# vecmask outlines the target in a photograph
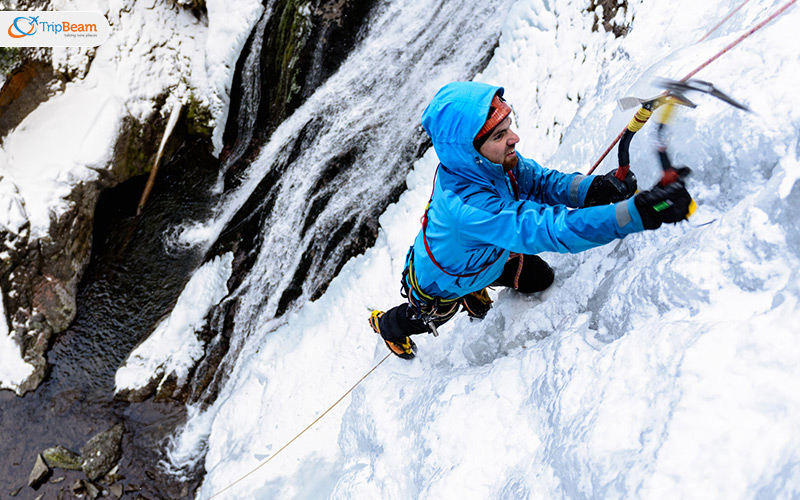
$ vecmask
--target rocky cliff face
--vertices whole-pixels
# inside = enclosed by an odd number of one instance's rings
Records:
[[[20,394],[35,389],[47,374],[46,354],[53,335],[66,329],[75,316],[77,287],[90,256],[94,210],[101,191],[149,170],[165,120],[155,108],[144,120],[129,118],[123,120],[111,157],[105,169],[97,171],[98,177],[93,181],[69,183],[69,193],[62,197],[59,209],[50,211],[49,226],[33,232],[29,221],[24,221],[17,227],[0,227],[0,237],[6,249],[0,257],[0,288],[4,293],[4,302],[10,327],[19,343],[25,361],[34,367],[33,374],[16,390]],[[37,106],[64,92],[66,84],[75,80],[70,75],[53,68],[50,50],[26,50],[21,51],[0,93],[0,132],[5,136],[13,131]],[[24,215],[26,200],[16,191],[10,203],[18,203]],[[6,182],[13,191],[13,179]]]
[[[15,389],[19,395],[36,388],[47,374],[46,352],[55,334],[65,330],[75,316],[77,287],[90,256],[94,212],[100,192],[149,171],[166,124],[166,112],[176,98],[191,104],[182,117],[184,135],[172,138],[165,153],[167,158],[190,133],[210,133],[222,112],[210,112],[214,100],[223,100],[192,77],[190,61],[200,51],[208,29],[208,16],[202,5],[166,4],[162,13],[150,13],[135,0],[120,3],[118,11],[105,13],[112,26],[112,37],[100,48],[5,49],[1,55],[3,76],[0,92],[0,148],[6,148],[0,159],[0,197],[6,216],[0,227],[0,241],[5,249],[0,255],[0,281],[8,326],[21,349],[23,360],[34,367],[33,373]],[[63,170],[50,177],[42,171],[41,183],[56,186],[51,207],[36,207],[41,200],[32,200],[20,177],[29,176],[41,165],[19,160],[21,156],[31,156],[30,142],[45,148],[59,148],[59,129],[48,131],[48,124],[34,114],[44,106],[61,120],[70,120],[70,96],[82,93],[105,103],[87,126],[86,134],[106,134],[106,143],[87,140],[79,148],[79,159],[63,154]],[[174,20],[183,28],[176,40],[169,31],[149,31],[143,28],[154,16]],[[48,2],[19,2],[10,6],[19,10],[52,10]],[[32,137],[22,155],[10,143],[15,133]],[[48,211],[47,222],[32,221],[32,210]],[[242,44],[247,35],[246,29],[240,36]]]
[[[149,172],[167,120],[167,113],[177,99],[185,104],[175,135],[167,144],[166,159],[191,135],[199,136],[231,166],[247,151],[251,151],[337,68],[356,42],[373,0],[286,0],[275,2],[240,1],[236,11],[231,5],[193,1],[174,1],[160,4],[126,0],[105,13],[112,27],[112,36],[101,47],[81,49],[8,49],[1,54],[3,76],[0,94],[0,143],[20,130],[40,126],[32,117],[36,110],[89,86],[98,98],[122,103],[101,108],[114,132],[101,161],[77,166],[84,173],[63,175],[54,180],[62,194],[48,210],[47,222],[36,224],[30,216],[32,203],[13,175],[15,155],[0,155],[0,207],[8,205],[14,224],[0,225],[0,239],[7,250],[0,255],[0,282],[8,325],[27,363],[34,367],[33,373],[15,389],[19,395],[36,388],[47,375],[47,352],[56,334],[67,328],[75,316],[77,288],[90,257],[94,213],[100,193],[133,177]],[[213,15],[237,18],[238,26],[226,60],[220,61],[207,53],[214,26],[230,39],[230,25],[222,28]],[[9,7],[20,10],[52,10],[48,1],[19,1]],[[173,25],[175,30],[147,29],[158,18],[158,26]],[[115,89],[103,89],[104,82],[113,76]],[[236,158],[230,158],[233,143],[240,147]],[[205,71],[198,71],[197,59],[205,60]],[[227,148],[220,148],[223,129]],[[69,170],[71,159],[65,158],[65,170]],[[231,120],[226,119],[230,100]]]

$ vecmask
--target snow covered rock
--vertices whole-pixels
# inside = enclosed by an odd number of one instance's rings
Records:
[[[1,329],[0,362],[19,365],[20,356],[12,346],[16,343],[28,368],[0,371],[0,388],[11,388],[21,395],[39,385],[47,370],[45,355],[53,335],[67,328],[75,315],[77,285],[90,257],[94,211],[101,191],[149,170],[165,125],[168,112],[178,100],[190,108],[184,119],[203,119],[204,123],[185,124],[184,129],[204,130],[213,135],[214,148],[218,154],[227,115],[228,95],[238,54],[263,8],[257,0],[205,2],[206,9],[131,0],[104,2],[61,0],[48,3],[11,2],[14,9],[97,10],[106,16],[111,26],[111,37],[98,48],[58,48],[39,50],[37,57],[19,67],[15,78],[4,79],[0,100],[0,211],[0,278],[0,288],[4,294],[7,329]]]

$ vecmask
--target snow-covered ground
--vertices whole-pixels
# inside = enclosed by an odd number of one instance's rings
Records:
[[[365,322],[370,307],[388,308],[399,303],[398,281],[407,248],[416,233],[437,160],[430,150],[408,177],[409,190],[380,219],[382,230],[376,246],[348,263],[322,298],[294,312],[276,332],[252,331],[217,402],[207,410],[192,409],[189,424],[171,445],[173,466],[189,463],[204,452],[207,475],[197,498],[528,498],[797,498],[800,494],[800,365],[798,251],[800,247],[800,99],[795,89],[800,73],[798,6],[698,74],[747,103],[755,112],[747,115],[707,96],[696,96],[699,108],[681,113],[669,134],[674,159],[695,169],[688,187],[701,207],[691,222],[637,235],[579,255],[544,255],[556,270],[556,283],[544,293],[526,297],[507,290],[494,290],[495,306],[482,323],[459,317],[441,329],[441,337],[419,336],[419,356],[412,363],[391,357],[315,425],[272,460],[264,463],[386,356],[387,351]],[[657,76],[679,79],[783,3],[771,0],[753,0],[701,44],[697,41],[739,2],[631,1],[623,22],[632,20],[631,32],[624,38],[593,32],[582,1],[520,0],[509,13],[500,46],[480,80],[503,85],[516,110],[521,152],[561,171],[585,171],[634,113],[616,110],[616,97],[658,93],[650,84]],[[655,183],[660,171],[652,145],[653,128],[650,124],[633,140],[632,164],[643,188]],[[610,158],[598,173],[615,166]]]
[[[78,75],[31,113],[0,142],[0,226],[14,235],[30,231],[31,240],[47,234],[51,217],[68,209],[71,202],[67,199],[76,184],[93,182],[102,178],[102,171],[112,169],[112,153],[124,119],[129,116],[141,123],[156,109],[156,97],[168,95],[162,113],[169,113],[176,101],[188,102],[190,98],[209,108],[214,122],[213,138],[215,149],[219,152],[228,112],[230,88],[237,59],[251,29],[264,9],[258,0],[207,0],[208,19],[198,19],[188,10],[167,2],[128,0],[99,1],[93,0],[62,0],[53,2],[53,10],[101,11],[111,23],[111,36],[97,50],[87,72],[87,49],[59,47],[53,49],[53,66],[60,71]],[[32,369],[20,361],[19,350],[9,336],[0,331],[0,388],[16,388]]]

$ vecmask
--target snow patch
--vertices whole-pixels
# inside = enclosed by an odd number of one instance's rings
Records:
[[[153,333],[131,353],[125,363],[118,369],[115,379],[115,391],[140,389],[147,386],[153,378],[161,378],[162,382],[172,375],[177,376],[178,380],[185,380],[189,371],[204,353],[204,342],[196,336],[205,323],[205,318],[209,311],[227,295],[227,282],[231,274],[233,257],[231,252],[207,262],[195,272],[183,291],[170,315],[158,325]]]
[[[3,301],[0,299],[0,389],[5,389],[16,390],[20,384],[24,382],[33,372],[33,366],[26,363],[22,359],[19,347],[13,339],[13,332],[10,332],[7,324]]]

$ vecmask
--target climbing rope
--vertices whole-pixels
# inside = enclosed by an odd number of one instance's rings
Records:
[[[688,80],[701,70],[726,53],[741,42],[782,14],[798,0],[791,0],[782,7],[767,18],[746,32],[696,69],[685,76],[682,81]]]
[[[771,15],[750,29],[709,59],[688,74],[679,81],[685,82],[710,64],[733,48],[744,40],[782,14],[798,0],[791,0]],[[587,173],[587,175],[592,173],[606,157],[613,148],[620,140],[627,129],[627,126],[613,141],[600,157],[593,165]],[[739,10],[744,4],[741,4],[730,14],[723,20],[723,22],[731,17],[735,11]],[[710,33],[717,29],[721,22],[708,33],[700,40],[705,39]]]
[[[703,41],[707,38],[715,31],[726,22],[737,12],[751,0],[745,0],[735,8],[727,15],[717,24],[702,37],[696,42],[698,43]]]
[[[373,367],[363,376],[347,391],[335,402],[312,422],[268,458],[263,461],[254,468],[224,488],[218,491],[207,498],[209,500],[220,495],[253,474],[272,460],[318,422],[344,399],[362,382],[382,364],[393,354],[389,353]]]

